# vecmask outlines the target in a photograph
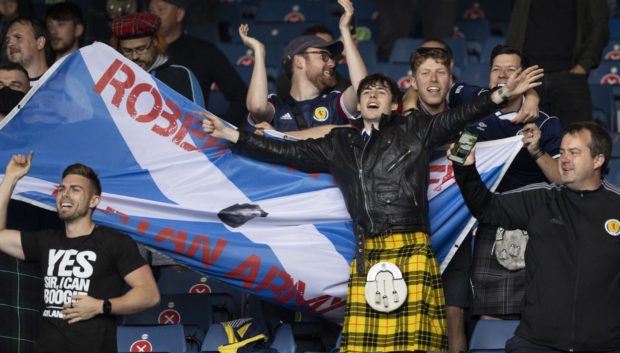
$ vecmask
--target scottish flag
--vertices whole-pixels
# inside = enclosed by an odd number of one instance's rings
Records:
[[[68,164],[80,162],[90,166],[99,174],[103,188],[102,201],[94,215],[96,222],[130,234],[136,241],[165,254],[183,264],[259,296],[297,310],[309,311],[337,319],[343,316],[349,263],[353,260],[354,244],[351,222],[339,190],[335,187],[331,175],[307,174],[285,167],[260,162],[231,153],[227,143],[211,138],[202,132],[201,121],[195,113],[200,108],[166,86],[104,44],[95,43],[55,64],[0,125],[0,163],[5,164],[13,154],[35,150],[35,156],[30,173],[17,186],[14,197],[49,209],[55,208],[54,194],[62,171]],[[444,156],[440,155],[432,164],[430,191],[434,246],[439,257],[449,259],[455,248],[454,244],[470,220]],[[512,157],[521,148],[519,140],[511,139],[478,145],[479,167],[489,185],[498,182]]]

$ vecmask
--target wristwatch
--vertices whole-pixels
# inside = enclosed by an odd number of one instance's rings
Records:
[[[108,315],[111,314],[112,309],[112,305],[110,301],[108,299],[104,299],[103,306],[102,305],[102,310],[104,315]]]

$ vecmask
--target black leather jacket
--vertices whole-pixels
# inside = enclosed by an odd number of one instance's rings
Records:
[[[430,233],[427,193],[429,170],[429,157],[434,148],[445,143],[469,123],[483,118],[499,108],[487,94],[476,98],[465,104],[435,116],[426,115],[418,111],[409,111],[403,116],[383,116],[378,130],[373,131],[370,139],[366,145],[361,136],[362,118],[351,126],[334,129],[324,138],[293,142],[273,140],[242,131],[236,145],[246,154],[291,165],[304,171],[332,173],[341,191],[356,229],[358,253],[363,247],[363,237],[400,232],[424,231]]]

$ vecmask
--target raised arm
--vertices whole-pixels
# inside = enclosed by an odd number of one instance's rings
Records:
[[[263,121],[271,122],[275,111],[274,107],[268,100],[268,80],[266,70],[265,56],[266,54],[264,44],[252,37],[248,36],[249,27],[246,23],[239,26],[239,34],[243,42],[246,46],[254,51],[254,56],[255,60],[251,79],[246,100],[246,106],[251,116],[255,123]]]
[[[325,138],[295,141],[284,141],[266,138],[258,135],[246,132],[241,132],[226,126],[222,122],[218,117],[207,113],[198,111],[196,113],[204,118],[203,123],[203,130],[208,134],[219,139],[224,139],[235,144],[242,149],[244,154],[263,160],[268,160],[271,162],[289,165],[304,171],[311,172],[327,172],[333,149],[331,145],[330,139]]]
[[[533,193],[529,192],[529,197],[525,196],[523,192],[518,192],[498,195],[491,192],[482,181],[475,165],[475,148],[470,154],[462,167],[453,163],[454,174],[460,190],[466,204],[471,213],[478,221],[493,225],[500,226],[511,229],[525,229],[530,219],[541,206],[545,199],[544,193],[540,192]],[[450,154],[451,147],[448,151]]]
[[[523,130],[523,143],[538,166],[541,169],[548,181],[555,183],[561,183],[561,178],[559,170],[559,160],[555,159],[543,150],[540,144],[542,133],[536,124],[532,123],[528,123]]]
[[[361,80],[367,76],[367,69],[365,65],[350,31],[354,10],[351,0],[338,0],[338,3],[343,7],[345,11],[341,17],[339,22],[339,26],[344,47],[344,53],[346,57],[350,80],[352,85],[344,91],[342,96],[343,102],[348,111],[353,114],[357,109],[357,89]]]
[[[433,147],[447,142],[446,140],[465,127],[466,124],[474,122],[485,117],[500,107],[498,105],[508,101],[512,98],[522,94],[527,90],[538,86],[542,83],[538,81],[543,77],[543,70],[538,68],[538,66],[532,66],[524,70],[519,69],[510,76],[505,86],[495,89],[488,95],[484,95],[475,98],[455,108],[437,115],[430,121],[429,128],[425,137],[427,147]]]
[[[0,183],[0,251],[24,261],[25,257],[21,241],[21,235],[19,231],[15,230],[6,229],[8,207],[10,198],[18,181],[27,174],[31,166],[33,155],[32,150],[28,155],[18,154],[13,156],[7,165],[4,177]]]

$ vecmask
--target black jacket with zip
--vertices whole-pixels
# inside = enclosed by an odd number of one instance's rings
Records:
[[[430,231],[427,194],[429,171],[429,157],[434,148],[443,144],[453,137],[469,123],[483,118],[499,108],[487,94],[475,98],[466,104],[434,116],[426,115],[418,111],[408,111],[405,116],[385,116],[381,118],[379,129],[372,132],[370,139],[366,144],[361,137],[362,119],[357,119],[353,125],[334,129],[323,138],[293,142],[274,140],[241,131],[236,146],[245,154],[289,165],[308,172],[327,172],[332,173],[343,196],[355,227],[358,251],[363,248],[363,237],[397,232]]]
[[[511,229],[526,229],[529,236],[525,257],[526,269],[526,292],[523,300],[521,321],[515,335],[535,343],[564,351],[579,352],[617,351],[620,347],[620,189],[605,182],[597,189],[592,191],[576,191],[563,186],[554,186],[546,184],[535,184],[503,194],[492,194],[483,184],[475,167],[454,167],[455,176],[468,208],[479,221]]]

